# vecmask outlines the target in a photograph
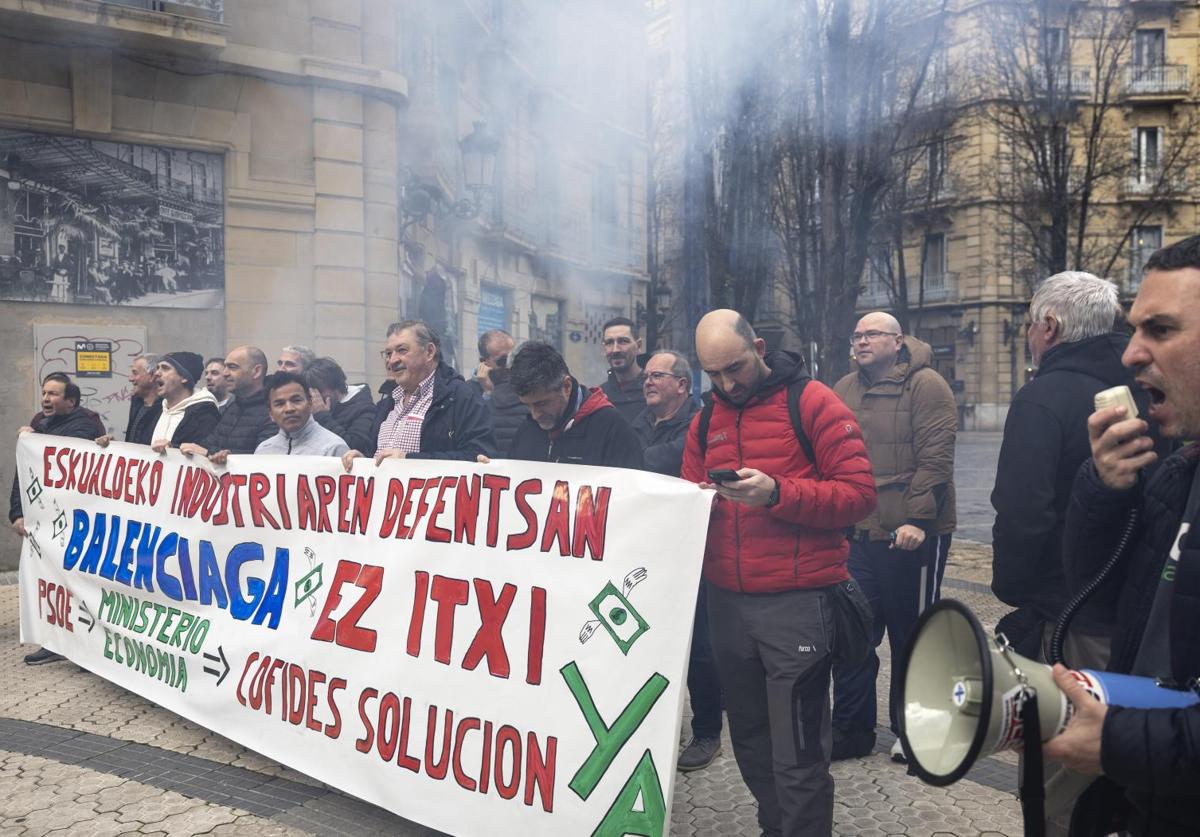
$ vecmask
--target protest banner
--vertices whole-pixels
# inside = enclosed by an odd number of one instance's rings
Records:
[[[18,441],[18,471],[28,532],[20,564],[21,636],[220,734],[327,783],[415,821],[454,834],[665,834],[670,814],[684,678],[711,494],[679,480],[629,470],[497,461],[489,465],[448,461],[358,461],[349,475],[333,457],[231,456],[227,467],[141,447],[27,434]]]

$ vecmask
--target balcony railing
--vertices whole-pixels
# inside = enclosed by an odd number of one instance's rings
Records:
[[[1181,64],[1162,64],[1158,65],[1129,65],[1125,67],[1124,82],[1124,93],[1128,96],[1155,96],[1184,95],[1188,93],[1190,88],[1188,66]]]
[[[1091,96],[1093,90],[1091,67],[1083,65],[1064,65],[1051,68],[1041,67],[1035,68],[1034,79],[1036,91],[1042,95],[1048,95],[1053,81],[1053,90],[1058,95],[1071,98],[1086,98]]]
[[[224,0],[98,0],[101,2],[178,15],[184,17],[198,18],[216,22],[223,22],[223,6]]]
[[[1164,197],[1181,193],[1187,191],[1187,183],[1182,175],[1167,176],[1165,179],[1160,169],[1147,169],[1138,173],[1128,176],[1121,184],[1120,191],[1123,198]]]
[[[924,277],[924,303],[952,302],[958,300],[958,286],[956,273],[942,273]],[[872,282],[867,284],[858,299],[858,307],[886,305],[892,302],[887,290],[883,285]],[[908,294],[908,305],[916,305],[920,300],[920,283],[919,276],[909,279]]]

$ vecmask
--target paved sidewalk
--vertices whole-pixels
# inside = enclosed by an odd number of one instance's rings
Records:
[[[185,720],[68,662],[36,667],[25,666],[20,659],[30,648],[18,646],[17,587],[0,584],[0,677],[6,685],[0,692],[0,836],[163,834],[262,835],[436,834],[334,790]],[[886,757],[893,738],[884,730],[874,756],[834,765],[836,834],[870,836],[892,834],[996,837],[1021,834],[1018,806],[1014,798],[1015,760],[1006,756],[985,759],[963,782],[944,790],[923,785]],[[756,835],[755,805],[740,778],[726,734],[723,753],[709,769],[677,776],[671,833],[678,835]],[[1002,611],[986,588],[984,548],[962,545],[960,564],[951,566],[946,584],[945,595],[963,599],[990,625]],[[886,696],[889,664],[885,656],[879,693]]]

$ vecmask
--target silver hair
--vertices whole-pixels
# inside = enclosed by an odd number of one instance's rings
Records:
[[[282,348],[281,352],[293,353],[300,357],[301,365],[305,370],[317,357],[315,351],[308,347],[301,345],[290,345]]]
[[[391,323],[387,328],[387,338],[411,329],[417,342],[424,348],[432,344],[435,348],[439,361],[441,360],[440,337],[436,331],[422,320],[413,319]]]
[[[152,353],[145,353],[134,358],[134,360],[143,360],[148,370],[152,370],[156,368],[158,364],[162,361],[163,355]]]
[[[1075,342],[1111,332],[1121,312],[1117,286],[1112,282],[1083,271],[1065,271],[1047,278],[1036,291],[1030,303],[1030,320],[1037,322],[1050,315],[1059,323],[1060,343]]]
[[[690,390],[692,383],[692,369],[690,364],[686,357],[680,353],[673,350],[663,349],[652,353],[651,358],[663,355],[669,355],[673,357],[671,373],[685,380],[688,389]]]

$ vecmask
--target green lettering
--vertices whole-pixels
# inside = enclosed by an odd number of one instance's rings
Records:
[[[641,837],[660,837],[664,832],[666,807],[659,777],[650,750],[647,749],[633,772],[591,837],[623,837],[627,835],[637,835]],[[642,810],[634,810],[640,796]]]

